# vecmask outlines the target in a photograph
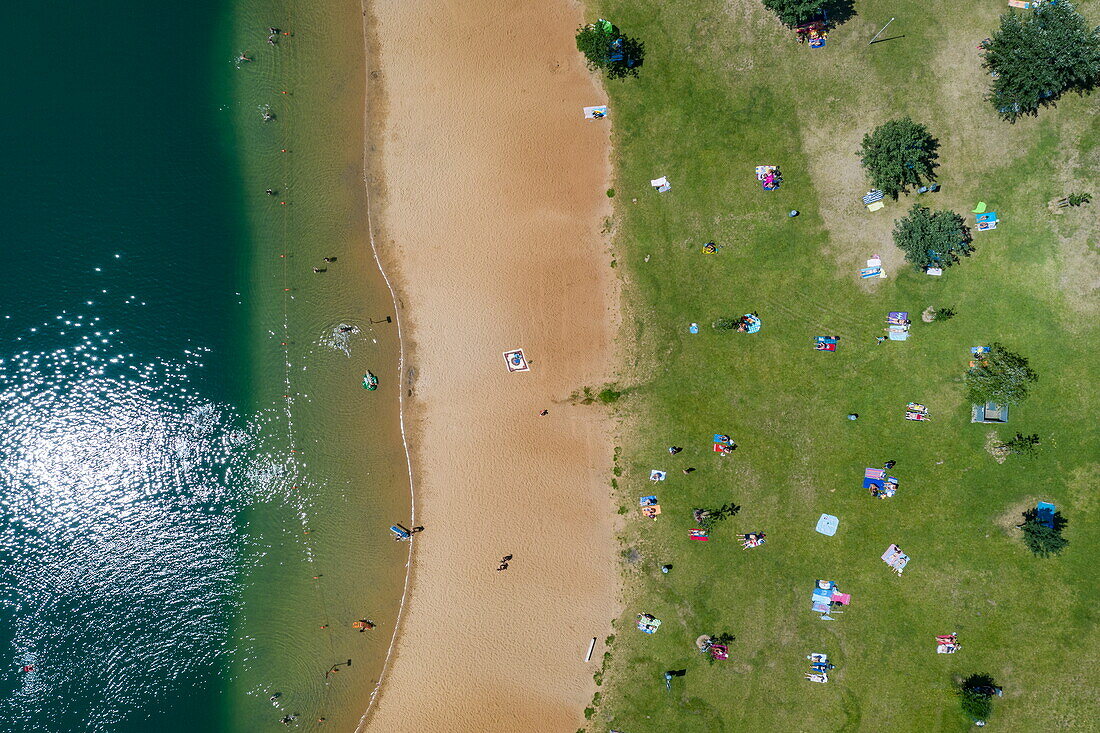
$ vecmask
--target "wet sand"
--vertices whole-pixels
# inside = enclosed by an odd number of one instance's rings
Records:
[[[409,592],[391,663],[362,730],[574,731],[582,725],[619,597],[613,510],[609,489],[613,427],[600,409],[564,404],[569,394],[584,385],[598,386],[611,377],[618,298],[602,226],[608,214],[609,136],[607,121],[585,121],[580,108],[605,101],[574,48],[573,32],[582,21],[580,6],[561,0],[514,7],[488,0],[379,1],[373,5],[368,116],[385,119],[369,162],[374,234],[383,263],[397,290],[413,393],[406,401],[406,426],[415,469],[415,523],[427,528],[416,538]],[[522,347],[533,367],[526,373],[508,373],[501,352]],[[600,638],[591,663],[583,661],[591,638]],[[508,571],[497,572],[499,560],[513,554]]]

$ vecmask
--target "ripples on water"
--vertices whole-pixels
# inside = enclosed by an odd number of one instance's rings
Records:
[[[118,337],[96,329],[95,320],[68,316],[24,332],[21,346],[83,332],[72,344],[46,351],[25,350],[0,357],[0,617],[0,646],[13,656],[0,666],[0,730],[69,730],[73,720],[84,720],[88,730],[107,730],[163,688],[206,670],[230,649],[227,609],[236,604],[235,578],[241,567],[242,547],[235,524],[255,482],[246,460],[251,431],[229,410],[198,397],[190,374],[202,368],[202,349],[183,352],[180,360],[137,364]],[[280,472],[274,469],[267,484],[270,491]]]

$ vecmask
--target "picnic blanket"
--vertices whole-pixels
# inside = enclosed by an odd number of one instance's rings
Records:
[[[599,106],[583,107],[585,119],[600,119],[606,117],[608,113],[608,107],[604,104]]]
[[[1054,518],[1056,511],[1056,506],[1051,503],[1041,501],[1037,503],[1037,517],[1038,521],[1049,528],[1054,529],[1055,525]]]
[[[659,628],[662,622],[650,614],[638,614],[637,619],[637,629],[648,634],[654,634]]]
[[[815,338],[814,349],[821,351],[836,351],[838,339],[835,337],[822,337],[820,336]]]
[[[820,517],[815,528],[817,532],[827,536],[834,536],[839,524],[839,519],[835,516],[823,513]]]
[[[881,559],[899,575],[901,575],[910,558],[902,552],[896,544],[891,544],[883,554]]]
[[[897,491],[898,481],[895,477],[871,478],[866,476],[863,480],[863,488],[868,489],[872,489],[872,493],[879,498],[884,498],[893,497]]]
[[[652,481],[665,481],[668,472],[664,471],[655,469],[651,470],[650,479]]]
[[[771,165],[760,165],[755,168],[756,177],[761,181],[764,190],[774,190],[780,187],[782,180],[777,166]]]
[[[659,178],[651,180],[651,185],[659,192],[665,192],[671,189],[671,183],[663,176]]]
[[[531,370],[526,360],[522,349],[515,349],[503,353],[509,372],[525,372]]]
[[[860,198],[865,206],[880,201],[884,198],[884,194],[881,190],[873,189]]]

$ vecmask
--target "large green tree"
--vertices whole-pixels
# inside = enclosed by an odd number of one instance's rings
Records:
[[[1011,10],[1001,17],[1000,28],[985,45],[984,65],[992,74],[993,80],[988,99],[1003,119],[1013,122],[1026,115],[1036,115],[1040,107],[1054,104],[1062,94],[1069,91],[1088,92],[1100,83],[1100,27],[1091,28],[1068,0],[1061,0],[1056,3],[1046,3],[1036,9],[1019,12]]]
[[[919,269],[930,267],[948,267],[959,262],[961,256],[968,256],[973,251],[971,235],[962,216],[952,211],[942,210],[934,211],[915,203],[906,217],[896,221],[893,236],[895,244],[905,253],[905,259]]]
[[[924,125],[907,117],[887,122],[864,136],[860,153],[861,162],[873,186],[896,199],[899,193],[906,191],[911,186],[919,186],[933,179],[937,161],[939,144]]]
[[[992,402],[1002,405],[1018,404],[1028,396],[1030,385],[1038,380],[1038,375],[1030,367],[1026,358],[1007,349],[999,343],[992,343],[989,352],[982,354],[980,361],[966,372],[964,379],[967,399],[974,404],[982,404]]]
[[[610,78],[619,78],[638,75],[638,71],[644,60],[644,44],[639,40],[623,36],[619,30],[608,21],[601,20],[578,29],[575,38],[578,50],[584,55],[590,68],[601,70]]]
[[[792,27],[813,20],[819,16],[822,5],[822,0],[763,0],[763,5],[777,15],[781,22]]]
[[[1024,522],[1021,526],[1024,542],[1034,555],[1045,558],[1061,553],[1069,543],[1062,535],[1062,531],[1067,522],[1059,511],[1054,512],[1052,523],[1053,527],[1048,526],[1039,520],[1037,509],[1031,509],[1023,513]]]

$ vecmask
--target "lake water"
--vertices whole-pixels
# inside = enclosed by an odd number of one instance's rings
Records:
[[[364,710],[390,640],[404,577],[405,546],[392,542],[385,527],[408,516],[406,464],[397,429],[397,345],[388,297],[367,244],[361,158],[363,63],[360,6],[343,2],[318,8],[252,0],[162,5],[114,0],[94,6],[27,6],[9,19],[7,51],[4,182],[0,318],[0,645],[0,730],[237,731],[268,729],[290,714],[297,728],[348,729]],[[377,393],[360,389],[368,367],[383,380]],[[361,634],[350,625],[363,617],[377,622],[376,630]],[[289,34],[268,45],[269,25]]]

